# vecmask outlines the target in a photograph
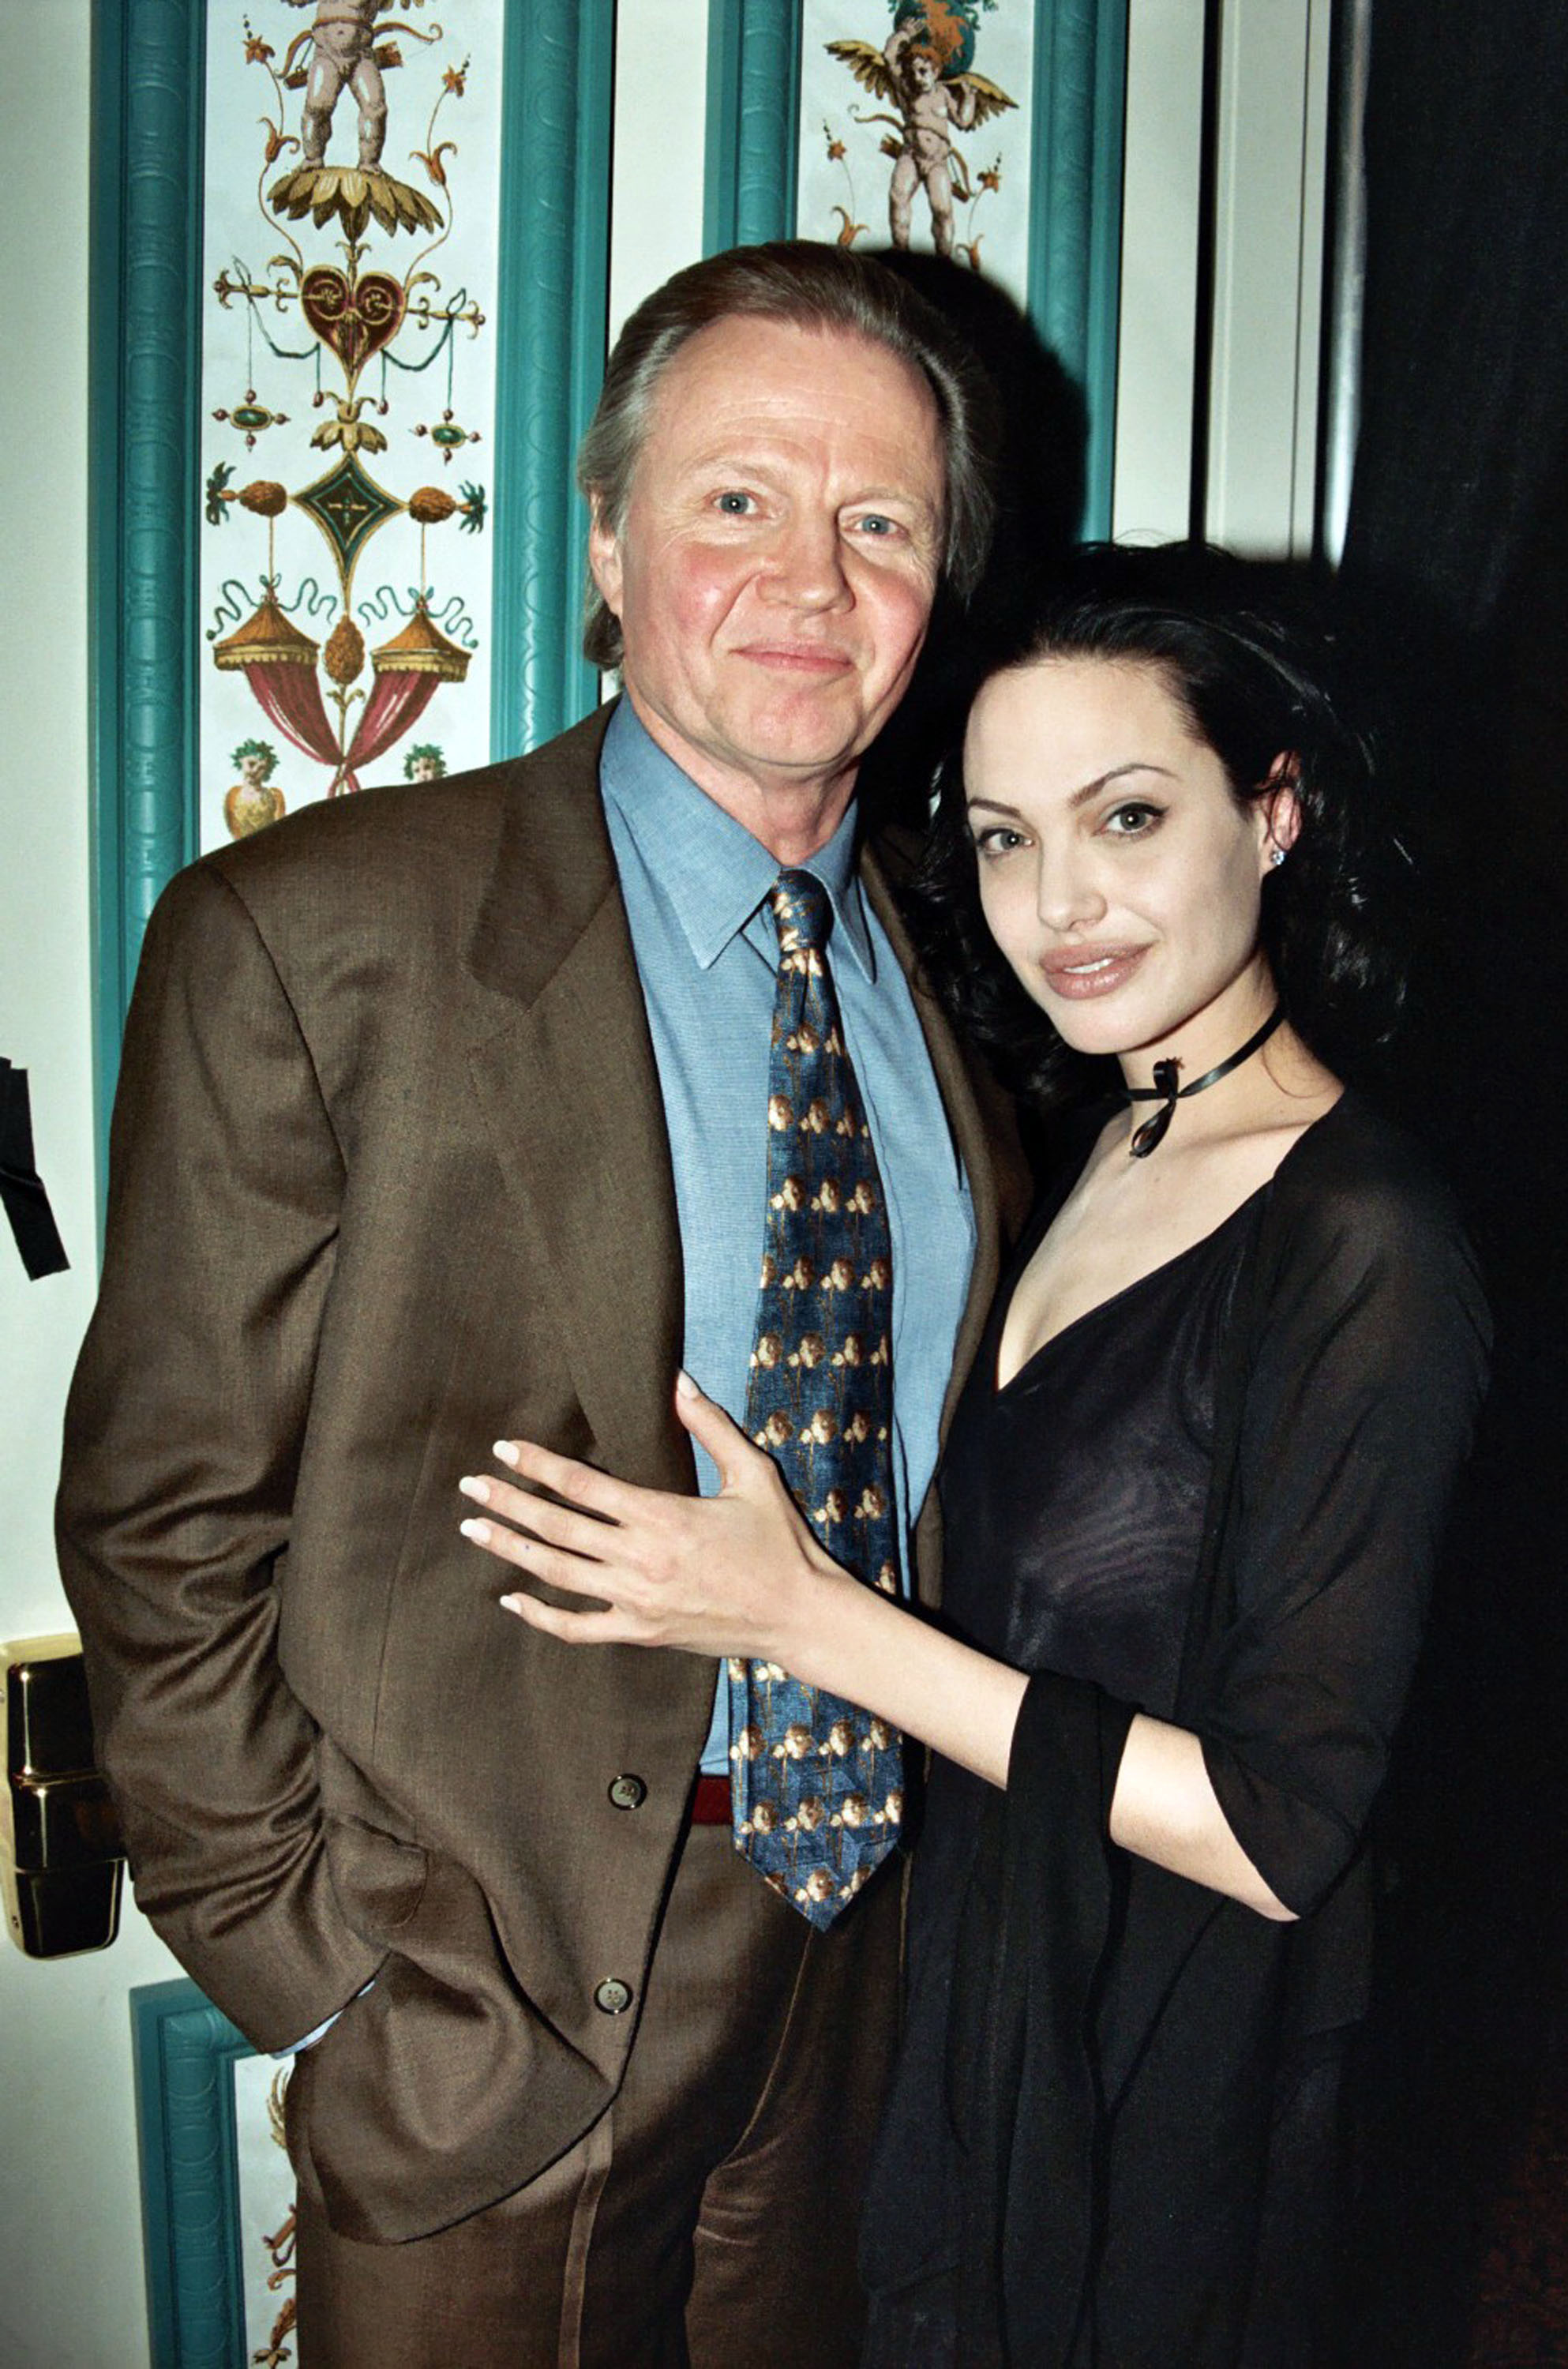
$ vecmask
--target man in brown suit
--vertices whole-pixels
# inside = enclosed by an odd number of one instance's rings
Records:
[[[263,2050],[297,2051],[287,2119],[300,2189],[300,2332],[304,2369],[566,2369],[851,2363],[858,2341],[853,2224],[895,2014],[898,1885],[878,1878],[827,1933],[813,1933],[704,1819],[725,1763],[711,1663],[624,1649],[577,1655],[501,1614],[491,1565],[460,1537],[457,1484],[498,1436],[536,1438],[653,1487],[696,1485],[670,1390],[683,1356],[704,1382],[750,1339],[765,1172],[764,1093],[726,1104],[729,1055],[763,1083],[772,973],[747,940],[777,866],[813,863],[833,893],[842,1008],[904,1254],[894,1366],[909,1533],[926,1492],[947,1369],[969,1356],[996,1272],[998,1170],[971,1082],[912,963],[876,858],[855,847],[853,797],[860,756],[904,692],[939,582],[973,583],[989,516],[970,380],[939,322],[876,266],[827,247],[738,250],[680,275],[635,315],[619,341],[579,470],[592,508],[590,655],[623,668],[625,698],[522,761],[317,807],[178,876],[153,916],[129,1025],[116,1115],[105,1281],[68,1413],[61,1550],[142,1906],[204,1989]],[[725,896],[744,875],[733,938],[690,959],[692,868],[708,862]],[[761,1047],[727,1016],[761,996]],[[906,1577],[933,1587],[928,1522]]]

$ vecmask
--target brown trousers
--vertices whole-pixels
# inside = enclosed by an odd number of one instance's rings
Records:
[[[563,2158],[517,2193],[434,2237],[382,2248],[338,2237],[302,2184],[297,2251],[300,2369],[853,2369],[864,2312],[853,2265],[861,2191],[890,2061],[898,1987],[898,1883],[891,1868],[828,1934],[817,1934],[735,1855],[727,1827],[694,1826],[688,1835],[670,1890],[625,2080],[610,2111]]]

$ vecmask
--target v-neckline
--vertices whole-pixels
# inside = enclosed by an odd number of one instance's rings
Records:
[[[1088,1166],[1098,1139],[1098,1130],[1087,1145],[1082,1159],[1068,1179],[1044,1223],[1029,1230],[1028,1248],[1007,1283],[1004,1301],[999,1301],[999,1321],[988,1363],[991,1403],[1003,1400],[1046,1354],[1090,1322],[1121,1305],[1134,1293],[1165,1276],[1185,1261],[1207,1247],[1272,1190],[1279,1174],[1303,1143],[1344,1105],[1349,1091],[1344,1088],[1328,1110],[1304,1127],[1268,1176],[1205,1233],[1047,1335],[1003,1382],[1000,1378],[1000,1356],[1007,1321],[1017,1290],[1029,1264]]]

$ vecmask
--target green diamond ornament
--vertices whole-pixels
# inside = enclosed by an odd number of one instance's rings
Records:
[[[330,472],[294,498],[295,503],[313,517],[335,552],[345,582],[351,575],[360,552],[372,534],[391,518],[401,513],[406,506],[374,482],[351,452]]]

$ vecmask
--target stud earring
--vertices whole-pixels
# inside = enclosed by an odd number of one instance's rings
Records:
[[[1269,859],[1271,866],[1276,868],[1284,864],[1287,852],[1284,848],[1276,846],[1271,852]]]

